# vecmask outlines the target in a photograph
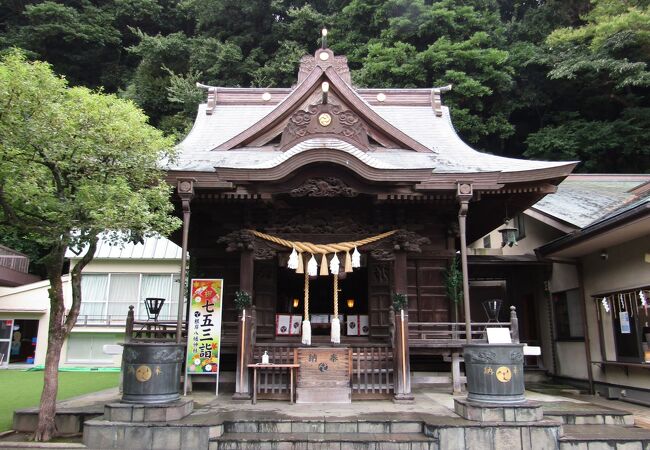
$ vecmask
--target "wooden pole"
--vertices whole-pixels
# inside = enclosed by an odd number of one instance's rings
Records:
[[[585,350],[585,354],[587,362],[587,371],[589,387],[589,393],[593,395],[595,393],[593,373],[589,331],[589,327],[587,317],[586,303],[587,299],[585,294],[583,266],[581,261],[577,259],[576,266],[578,274],[581,310],[583,317],[583,329]]]
[[[178,302],[177,317],[176,341],[179,345],[182,341],[183,318],[185,310],[184,302],[186,290],[186,281],[188,242],[191,210],[190,209],[190,203],[194,194],[194,180],[190,179],[179,179],[177,188],[178,194],[181,199],[183,215],[182,244],[179,295]]]
[[[467,256],[466,233],[466,219],[468,210],[469,202],[473,194],[472,185],[459,183],[457,189],[457,198],[460,204],[458,217],[459,221],[459,228],[460,236],[459,236],[461,251],[461,261],[463,280],[463,297],[465,321],[465,328],[466,342],[470,344],[472,340],[471,331],[471,320],[470,301]]]
[[[254,337],[253,306],[246,308],[241,311],[241,319],[238,324],[239,337],[237,347],[236,381],[235,392],[232,399],[250,399],[249,372],[248,365],[252,357],[252,350],[255,343]],[[244,248],[240,254],[240,270],[239,289],[254,297],[253,287],[254,285],[254,257],[252,248]]]
[[[241,321],[242,323],[241,327],[240,358],[240,389],[243,385],[244,369],[244,356],[246,345],[246,310],[245,307],[242,311],[242,317]]]

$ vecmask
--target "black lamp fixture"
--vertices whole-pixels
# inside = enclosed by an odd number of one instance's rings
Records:
[[[165,302],[165,298],[145,298],[145,305],[147,313],[148,320],[157,320],[160,313]]]
[[[500,299],[493,299],[489,300],[482,301],[483,308],[488,318],[488,323],[493,322],[498,322],[499,315],[502,305],[503,301]]]
[[[508,206],[506,202],[506,216],[504,220],[504,227],[498,230],[502,235],[502,240],[501,247],[517,245],[517,236],[518,228],[509,226],[510,219],[508,215]]]
[[[518,228],[508,226],[508,219],[504,223],[504,227],[498,230],[502,235],[502,240],[501,247],[505,247],[506,245],[510,247],[514,245],[518,245],[516,237],[518,230]]]

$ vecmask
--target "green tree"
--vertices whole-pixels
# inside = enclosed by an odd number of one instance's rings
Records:
[[[648,103],[650,91],[650,6],[647,0],[592,0],[591,10],[581,16],[583,24],[577,27],[564,27],[556,29],[546,39],[547,50],[536,59],[548,67],[548,76],[565,96],[556,100],[556,108],[551,115],[547,114],[546,123],[540,130],[529,135],[526,140],[528,147],[525,155],[530,157],[583,159],[584,163],[582,170],[597,172],[650,171],[650,155],[648,135],[650,108]]]
[[[515,70],[506,47],[505,28],[500,18],[497,2],[489,0],[442,0],[435,2],[420,0],[391,0],[379,2],[375,0],[353,0],[344,10],[341,22],[350,35],[363,43],[364,38],[358,36],[359,30],[352,30],[364,14],[369,14],[368,26],[359,29],[372,35],[364,37],[368,48],[362,56],[359,44],[346,41],[343,47],[357,47],[350,51],[354,62],[358,61],[362,66],[353,73],[355,81],[363,86],[382,87],[414,87],[427,88],[449,84],[455,85],[453,91],[445,96],[446,103],[450,105],[455,126],[466,140],[483,147],[491,140],[501,146],[501,142],[512,134],[513,127],[508,120],[512,107],[508,99],[514,86],[512,78]]]
[[[55,433],[55,402],[58,385],[57,376],[61,347],[77,319],[81,298],[81,271],[94,257],[99,233],[110,228],[110,237],[116,245],[126,240],[156,232],[167,234],[178,226],[178,219],[171,217],[170,187],[164,182],[160,159],[173,157],[170,139],[164,138],[160,132],[147,124],[146,116],[130,102],[80,87],[69,87],[65,79],[55,76],[48,64],[39,62],[29,63],[19,52],[11,52],[0,61],[0,225],[26,235],[48,249],[44,261],[49,281],[50,315],[48,343],[38,425],[35,435],[36,440],[49,440]],[[80,262],[71,270],[72,304],[66,316],[61,277],[67,248],[85,253]]]

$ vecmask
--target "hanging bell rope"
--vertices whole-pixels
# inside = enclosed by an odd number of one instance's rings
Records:
[[[340,343],[341,336],[340,329],[341,326],[339,318],[338,309],[338,274],[333,274],[333,317],[331,323],[331,342],[336,344]]]
[[[305,345],[311,345],[311,329],[309,317],[309,273],[305,270],[304,283],[304,319],[302,325],[302,337],[301,342]]]

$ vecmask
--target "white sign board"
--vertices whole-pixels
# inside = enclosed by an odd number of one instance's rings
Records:
[[[510,332],[509,328],[486,328],[487,334],[487,340],[489,344],[507,344],[512,343]]]

